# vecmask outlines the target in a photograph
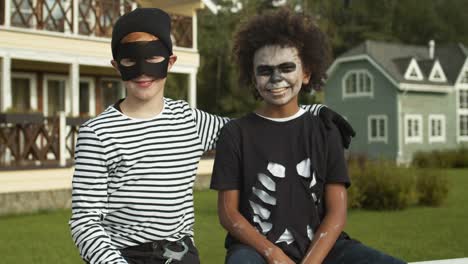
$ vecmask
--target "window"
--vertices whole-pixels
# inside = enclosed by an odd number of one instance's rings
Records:
[[[468,109],[468,90],[459,90],[459,108],[462,109]]]
[[[37,109],[37,95],[36,78],[35,74],[27,73],[23,73],[13,72],[11,78],[12,107],[15,111],[20,112],[26,112]]]
[[[422,143],[422,116],[420,115],[406,115],[405,118],[405,136],[406,134],[405,141],[407,143]]]
[[[12,105],[16,112],[26,112],[31,109],[30,100],[30,80],[26,78],[12,78]]]
[[[429,75],[429,80],[433,82],[446,82],[447,80],[443,70],[438,60],[436,60],[431,71]]]
[[[359,70],[357,71],[353,71],[349,72],[345,75],[343,84],[344,88],[344,92],[343,97],[350,97],[369,96],[373,96],[373,81],[372,77],[368,71],[364,70]]]
[[[443,115],[429,115],[429,142],[445,142],[445,116]]]
[[[414,67],[410,73],[410,77],[417,78],[418,78],[419,74],[418,76],[418,73]]]
[[[461,79],[461,83],[463,83],[468,84],[468,70],[465,70],[463,74]]]
[[[70,111],[70,101],[68,97],[68,79],[66,76],[56,75],[45,75],[43,83],[43,99],[44,113],[49,116],[56,115],[62,110],[68,114]]]
[[[405,76],[404,74],[405,79],[410,80],[419,80],[417,81],[423,80],[423,76],[421,71],[415,59],[413,58],[410,62],[406,71]]]
[[[463,137],[468,137],[468,114],[463,114],[459,116],[461,118],[459,118],[460,136]]]
[[[34,14],[34,8],[38,1],[30,1],[13,0],[10,5],[11,5],[11,26],[30,28],[28,27],[34,28],[36,24],[36,18]]]
[[[47,106],[48,108],[48,113],[52,115],[56,114],[60,111],[65,111],[65,81],[63,80],[50,80],[47,82],[48,96],[47,100],[48,102]]]
[[[387,116],[385,115],[373,115],[368,117],[368,141],[371,142],[383,142],[387,143]]]
[[[94,116],[95,114],[95,79],[90,77],[80,77],[79,88],[79,107],[78,111],[80,116]]]

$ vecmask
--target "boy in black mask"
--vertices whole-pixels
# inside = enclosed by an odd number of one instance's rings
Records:
[[[199,263],[198,253],[193,244],[193,229],[194,217],[192,189],[199,159],[204,152],[214,148],[220,130],[229,119],[212,115],[196,109],[191,109],[186,102],[164,98],[163,94],[167,73],[178,58],[173,54],[170,36],[170,17],[163,10],[153,8],[149,9],[137,9],[121,17],[115,24],[112,37],[113,66],[119,71],[127,91],[127,97],[121,100],[81,126],[76,149],[76,164],[73,182],[72,216],[70,222],[72,235],[83,259],[90,263]],[[324,107],[320,112],[328,123],[338,119],[345,129],[344,136],[349,138],[350,126],[341,118]],[[310,110],[318,110],[318,106],[309,106]]]

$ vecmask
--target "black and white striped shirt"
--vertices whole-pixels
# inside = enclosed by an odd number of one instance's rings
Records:
[[[211,115],[196,109],[191,109],[186,102],[173,100],[165,98],[163,111],[156,117],[144,120],[127,117],[113,107],[109,107],[106,111],[81,126],[78,138],[75,157],[75,171],[73,179],[72,214],[70,224],[73,238],[83,258],[91,263],[126,263],[117,249],[157,240],[177,241],[185,236],[193,236],[194,211],[192,189],[199,160],[204,151],[213,149],[220,130],[229,119]]]
[[[213,149],[221,129],[229,120],[195,109],[191,109],[186,102],[164,98],[164,108],[160,114],[150,119],[134,119],[124,115],[113,107],[109,107],[101,114],[81,126],[76,146],[75,161],[75,169],[72,186],[72,216],[69,222],[73,238],[83,258],[90,263],[127,263],[120,255],[119,249],[157,240],[175,241],[187,236],[193,237],[194,212],[193,203],[193,187],[198,163],[203,152]],[[314,113],[318,110],[318,105],[302,107]]]

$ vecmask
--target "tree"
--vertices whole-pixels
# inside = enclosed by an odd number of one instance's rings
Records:
[[[438,43],[457,42],[468,43],[468,28],[465,23],[468,19],[468,1],[464,0],[347,0],[239,0],[236,1],[227,0],[219,2],[222,7],[217,16],[206,10],[199,11],[199,46],[201,58],[201,64],[198,76],[198,100],[200,108],[215,113],[232,116],[239,116],[254,109],[257,104],[253,98],[249,89],[238,85],[236,68],[232,61],[231,54],[232,39],[234,31],[241,21],[266,10],[277,8],[278,3],[285,2],[291,9],[312,14],[316,19],[320,28],[329,36],[335,57],[369,39],[373,40],[397,42],[408,44],[427,45],[428,41],[433,39]],[[300,103],[312,103],[317,100],[317,96],[301,95]]]

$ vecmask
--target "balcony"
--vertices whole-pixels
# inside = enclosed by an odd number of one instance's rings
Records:
[[[134,9],[139,6],[138,2],[133,0],[0,0],[0,24],[2,29],[21,30],[26,30],[58,33],[64,36],[85,37],[110,38],[112,31],[112,26],[120,16]],[[189,16],[171,14],[172,22],[172,38],[175,46],[186,48],[194,48],[193,18]]]

